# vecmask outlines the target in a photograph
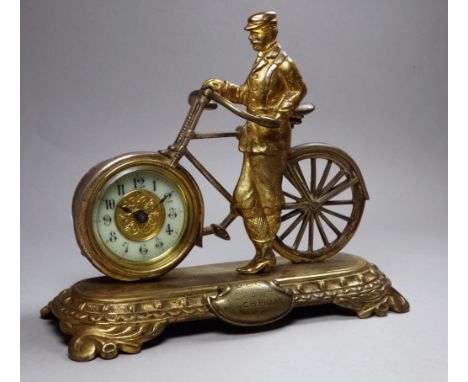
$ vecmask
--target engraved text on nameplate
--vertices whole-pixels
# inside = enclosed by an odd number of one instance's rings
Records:
[[[282,289],[271,282],[258,281],[253,282],[234,284],[226,287],[215,297],[209,299],[209,303],[212,310],[218,317],[232,324],[243,325],[261,325],[266,323],[275,321],[285,316],[291,310],[293,301],[291,296]]]

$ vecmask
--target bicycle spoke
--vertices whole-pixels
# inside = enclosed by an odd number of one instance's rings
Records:
[[[282,209],[296,209],[301,207],[302,205],[302,203],[299,203],[295,202],[293,203],[285,203],[282,205]]]
[[[286,191],[283,191],[283,194],[288,197],[292,199],[297,201],[301,200],[301,198],[294,195]]]
[[[300,214],[286,230],[280,235],[280,239],[283,240],[293,231],[302,219],[302,217],[304,213],[302,211]]]
[[[339,180],[345,175],[345,173],[341,168],[340,170],[330,181],[325,187],[322,191],[323,194],[325,194],[334,187]]]
[[[311,179],[310,188],[312,195],[316,196],[315,195],[316,191],[316,158],[311,158],[311,164],[310,162],[311,170]]]
[[[331,168],[332,162],[331,160],[327,160],[327,163],[321,178],[319,184],[317,188],[317,195],[319,195],[322,193],[322,189],[324,185],[329,173]]]
[[[305,187],[307,190],[307,186],[308,188],[307,182],[300,166],[299,163],[294,163],[293,166],[293,168],[295,172],[299,178],[301,182]]]
[[[327,193],[323,195],[319,198],[319,204],[323,204],[330,199],[356,184],[359,180],[356,176],[355,178],[348,179],[332,189],[332,190]]]
[[[303,201],[298,201],[300,202],[283,203],[282,208],[283,210],[290,209],[295,209],[306,210],[309,208],[309,204],[307,202]]]
[[[339,218],[349,222],[350,220],[351,222],[351,218],[347,216],[341,214],[332,210],[326,209],[328,208],[321,207],[320,210],[324,212]]]
[[[334,232],[337,236],[338,238],[341,234],[341,231],[326,217],[323,213],[319,211],[319,214],[322,219]]]
[[[290,170],[288,165],[284,174],[284,175],[289,182],[294,186],[299,193],[302,193],[301,187],[299,185],[297,181]]]
[[[329,241],[326,235],[320,219],[318,215],[315,215],[315,219],[317,226],[319,232],[322,239],[323,243],[325,246],[325,247],[329,247],[330,245]]]
[[[324,205],[343,205],[354,204],[354,201],[352,200],[329,200],[324,203]]]
[[[297,209],[292,211],[291,211],[287,213],[286,214],[281,216],[281,222],[283,222],[300,213],[301,213],[301,210]]]
[[[304,197],[310,201],[310,197],[308,189],[306,183],[303,182],[292,164],[287,166],[287,170],[285,173],[286,178],[291,182],[301,194]]]
[[[306,213],[303,217],[302,223],[300,227],[299,231],[294,242],[293,247],[296,251],[297,250],[302,239],[308,222],[308,213]]]
[[[298,188],[302,195],[306,197],[310,194],[309,193],[306,182],[302,173],[297,164],[292,164],[288,166],[288,167],[292,176],[295,180]]]
[[[309,223],[308,242],[308,251],[311,252],[313,251],[313,247],[314,231],[314,216],[315,215],[311,214],[309,216]]]

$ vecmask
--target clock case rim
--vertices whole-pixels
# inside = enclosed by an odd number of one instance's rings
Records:
[[[157,277],[169,271],[179,264],[196,244],[201,244],[203,233],[204,212],[202,195],[196,182],[186,169],[178,164],[173,166],[166,156],[153,152],[130,152],[102,161],[90,169],[81,179],[74,193],[72,204],[72,213],[75,235],[77,242],[82,254],[101,272],[110,277],[125,281],[132,281]],[[92,217],[97,197],[108,182],[118,174],[136,167],[154,168],[170,179],[179,189],[186,207],[184,221],[185,231],[172,248],[163,255],[149,261],[140,263],[133,262],[114,256],[108,256],[98,244],[92,225]]]

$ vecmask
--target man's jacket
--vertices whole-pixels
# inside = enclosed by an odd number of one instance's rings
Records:
[[[281,48],[276,42],[269,50],[259,53],[248,77],[243,85],[238,85],[225,81],[221,94],[234,103],[244,104],[251,114],[280,118],[282,122],[279,128],[267,128],[251,122],[246,122],[241,131],[239,146],[239,151],[263,154],[273,154],[288,151],[291,141],[291,128],[289,120],[289,116],[299,104],[305,95],[307,90],[300,74],[295,64]]]

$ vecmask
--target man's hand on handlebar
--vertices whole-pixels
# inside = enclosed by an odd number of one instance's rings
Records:
[[[281,126],[281,121],[267,116],[260,116],[252,114],[244,110],[240,109],[222,95],[226,82],[216,79],[209,79],[202,84],[202,89],[211,89],[211,92],[204,92],[205,96],[223,106],[235,114],[244,119],[258,124],[270,128],[277,128]],[[189,96],[189,103],[191,103],[190,98],[194,98]],[[218,90],[213,89],[218,87]],[[197,94],[192,92],[191,94]],[[211,101],[208,105],[211,105]]]
[[[224,86],[224,81],[220,80],[220,79],[211,78],[207,80],[202,84],[202,89],[210,88],[211,89],[219,93],[221,93]]]

